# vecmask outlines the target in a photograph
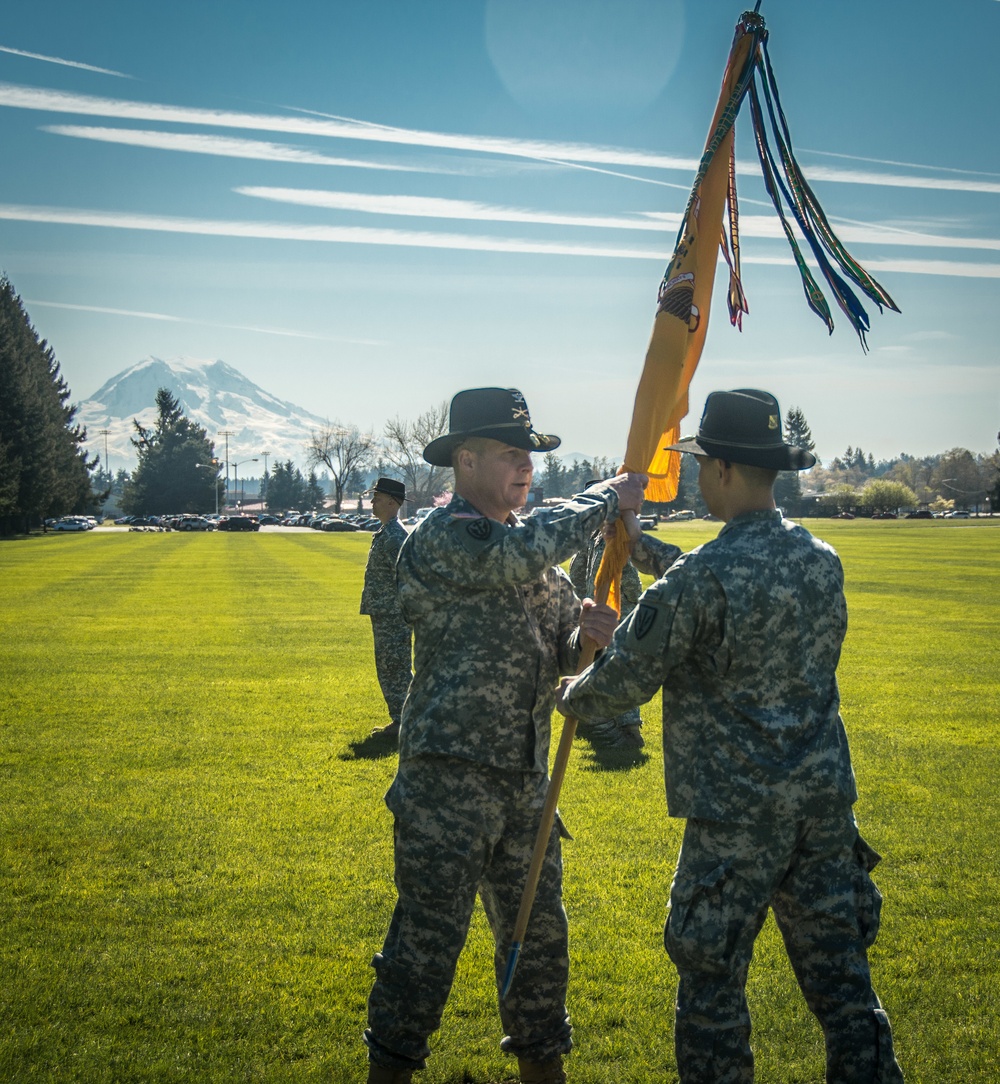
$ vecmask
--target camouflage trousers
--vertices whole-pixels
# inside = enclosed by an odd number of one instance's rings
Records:
[[[826,1080],[832,1084],[897,1084],[904,1079],[895,1058],[889,1022],[872,987],[866,951],[878,933],[881,896],[868,875],[880,857],[861,839],[850,808],[833,816],[815,820],[773,819],[751,824],[734,824],[688,819],[670,898],[664,944],[679,973],[675,1029],[675,1048],[681,1084],[749,1084],[755,1075],[750,1040],[751,1022],[744,991],[755,940],[771,907],[800,987],[822,1028],[826,1047]]]
[[[642,720],[639,707],[634,707],[611,719],[579,720],[578,725],[578,732],[580,736],[592,741],[604,742],[615,744],[622,731],[626,728],[635,727],[642,728]]]
[[[509,947],[545,798],[547,780],[539,773],[505,771],[446,756],[417,756],[402,762],[385,800],[394,817],[395,880],[398,898],[382,950],[372,961],[377,976],[368,1002],[368,1028],[364,1034],[371,1061],[390,1069],[422,1069],[429,1053],[428,1038],[438,1028],[468,930],[478,891],[495,940],[494,961],[498,991],[503,981]],[[567,919],[561,902],[562,867],[558,824],[553,829],[515,976],[507,997],[499,1005],[501,1021],[507,1034],[500,1046],[506,1053],[542,1062],[571,1049],[571,1028],[565,1004],[569,965]]]
[[[392,721],[398,723],[412,676],[412,635],[410,627],[401,617],[371,615],[377,678]]]

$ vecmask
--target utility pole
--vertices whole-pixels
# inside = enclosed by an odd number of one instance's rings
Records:
[[[264,501],[266,497],[268,482],[268,469],[267,465],[268,457],[272,454],[269,450],[265,450],[261,454],[264,460],[264,473],[263,478],[259,487],[259,511],[263,513],[264,507]]]
[[[99,435],[104,435],[104,448],[105,452],[104,461],[104,470],[107,477],[109,489],[112,481],[108,453],[108,438],[110,431],[107,427],[98,431]]]
[[[229,495],[228,481],[229,471],[229,437],[236,434],[228,429],[221,431],[219,435],[225,437],[225,454],[226,476],[225,496],[226,504],[228,507]]]

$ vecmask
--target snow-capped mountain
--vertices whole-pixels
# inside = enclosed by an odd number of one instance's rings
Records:
[[[87,400],[78,405],[77,421],[87,428],[89,450],[104,462],[106,428],[108,457],[112,470],[134,465],[137,457],[129,439],[134,435],[133,419],[150,428],[156,419],[155,397],[159,388],[166,388],[176,397],[186,417],[205,428],[220,460],[225,456],[226,438],[222,433],[228,430],[229,461],[248,460],[267,452],[269,465],[278,460],[293,460],[300,469],[305,469],[305,447],[311,431],[321,427],[326,420],[268,393],[224,361],[183,358],[164,360],[150,356],[111,378]],[[247,477],[263,473],[263,460],[259,466],[247,467]]]

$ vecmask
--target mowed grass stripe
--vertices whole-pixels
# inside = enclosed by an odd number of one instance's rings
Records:
[[[361,1042],[370,970],[391,912],[391,820],[381,801],[396,762],[364,738],[386,715],[374,675],[369,624],[357,611],[369,535],[262,534],[242,536],[91,534],[0,545],[0,928],[0,1079],[22,1081],[362,1081]],[[994,607],[1000,535],[991,524],[819,522],[813,528],[839,549],[847,571],[851,626],[841,671],[844,708],[862,794],[857,810],[865,835],[886,858],[875,876],[886,895],[883,934],[872,956],[909,1081],[991,1081],[999,1077],[996,764],[997,624]],[[661,927],[681,826],[664,817],[658,696],[645,708],[647,748],[636,764],[577,743],[560,806],[574,840],[564,846],[573,969],[569,1002],[577,1031],[571,1073],[576,1082],[674,1080],[670,1032],[675,977],[662,949]],[[478,910],[426,1083],[510,1080],[513,1066],[499,1054],[491,937]],[[775,928],[766,925],[749,979],[759,1079],[784,1082],[822,1079],[822,1040],[797,991]],[[695,521],[658,530],[686,549],[715,535],[719,526]]]

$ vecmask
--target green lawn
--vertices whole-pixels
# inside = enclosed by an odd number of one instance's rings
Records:
[[[382,803],[396,758],[365,736],[386,717],[374,676],[368,621],[356,614],[369,535],[302,533],[184,535],[101,532],[0,542],[0,1080],[15,1082],[344,1082],[364,1080],[363,1030],[371,970],[393,903],[389,816]],[[875,877],[886,898],[882,934],[872,954],[876,983],[893,1023],[899,1056],[911,1083],[1000,1080],[1000,903],[997,728],[1000,687],[1000,521],[811,523],[844,557],[852,616],[840,679],[861,797],[857,810],[863,833],[885,858]],[[660,933],[681,825],[665,818],[657,699],[646,708],[646,754],[632,760],[577,744],[560,805],[574,840],[564,848],[573,963],[570,997],[577,1046],[569,1067],[575,1083],[675,1081],[671,1036],[674,975]],[[486,923],[478,912],[425,1082],[459,1084],[511,1079],[514,1067],[501,1054]],[[822,1045],[769,922],[760,941],[750,981],[759,1081],[822,1081]],[[695,522],[658,530],[687,549],[714,535],[719,526]]]

